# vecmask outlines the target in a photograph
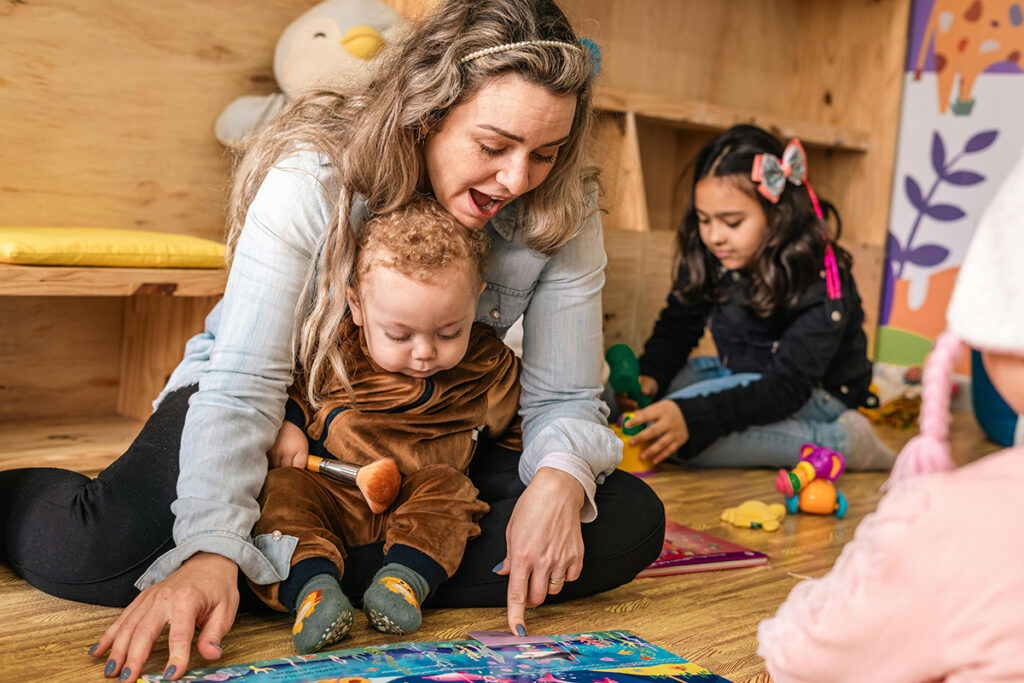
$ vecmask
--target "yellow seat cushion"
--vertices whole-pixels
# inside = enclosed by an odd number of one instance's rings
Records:
[[[103,228],[53,227],[0,227],[0,263],[27,265],[171,268],[217,268],[224,265],[226,247],[218,242],[192,236],[148,231]]]

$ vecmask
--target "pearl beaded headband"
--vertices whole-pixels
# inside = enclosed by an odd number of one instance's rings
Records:
[[[580,49],[581,46],[570,42],[551,40],[527,40],[499,45],[478,50],[470,53],[459,59],[459,64],[463,64],[471,61],[483,56],[517,49],[524,46],[533,45]]]

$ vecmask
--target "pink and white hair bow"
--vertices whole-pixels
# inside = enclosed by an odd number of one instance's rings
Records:
[[[752,180],[758,184],[758,192],[772,203],[778,203],[787,181],[798,186],[803,183],[806,175],[806,154],[799,140],[793,139],[786,146],[782,159],[770,153],[759,154],[755,156],[751,175]]]

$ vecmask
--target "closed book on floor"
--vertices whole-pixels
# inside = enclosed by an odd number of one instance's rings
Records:
[[[693,529],[669,520],[666,524],[666,532],[662,550],[657,560],[639,574],[638,578],[681,573],[754,566],[768,563],[768,558],[765,554]]]

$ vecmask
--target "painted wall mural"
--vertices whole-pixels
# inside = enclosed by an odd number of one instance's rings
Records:
[[[962,258],[979,217],[1024,147],[1024,128],[1019,122],[1024,112],[1024,81],[1021,65],[1024,54],[1024,3],[1001,0],[915,0],[912,10],[907,53],[901,121],[889,225],[886,271],[882,295],[876,360],[910,366],[922,362],[945,324],[945,312]],[[969,359],[964,360],[958,371],[970,375]]]

